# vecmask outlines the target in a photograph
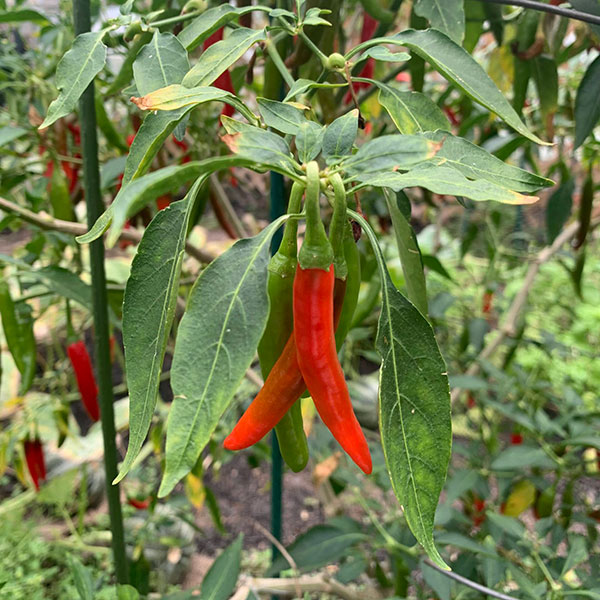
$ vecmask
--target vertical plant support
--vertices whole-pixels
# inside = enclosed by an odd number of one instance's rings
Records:
[[[117,474],[117,453],[115,439],[115,431],[109,339],[106,281],[104,266],[104,251],[103,238],[101,237],[90,244],[90,261],[92,288],[95,355],[97,370],[104,451],[104,461],[107,497],[109,508],[115,571],[118,583],[122,584],[127,583],[128,573],[119,490],[119,486],[111,484]],[[84,181],[88,229],[92,226],[103,211],[100,190],[96,120],[94,96],[94,82],[92,81],[81,97],[79,103],[79,112],[82,142]],[[90,0],[73,0],[75,35],[91,31]]]
[[[271,532],[276,540],[281,541],[282,533],[282,502],[283,484],[282,480],[283,464],[275,429],[271,433],[272,462],[271,467]],[[283,177],[280,173],[270,172],[270,217],[272,221],[285,213],[285,191]],[[273,236],[271,247],[271,252],[274,253],[281,242],[282,234],[281,229]],[[272,548],[272,560],[275,560],[279,553],[277,548],[273,543]]]

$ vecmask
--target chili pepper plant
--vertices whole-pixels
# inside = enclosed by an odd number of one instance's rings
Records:
[[[88,417],[102,425],[110,459],[117,463],[111,431],[112,383],[108,382],[108,328],[122,329],[129,410],[128,446],[118,472],[107,463],[108,484],[126,482],[148,439],[160,458],[161,480],[155,492],[128,498],[132,508],[150,511],[184,479],[189,488],[201,478],[203,452],[230,417],[236,395],[257,357],[262,377],[257,394],[225,435],[224,449],[238,452],[258,443],[273,430],[283,459],[293,472],[301,472],[311,460],[302,411],[308,401],[356,471],[376,479],[382,453],[387,476],[411,532],[433,565],[422,569],[449,569],[434,543],[434,524],[451,457],[452,429],[451,402],[467,389],[467,410],[478,410],[479,402],[498,408],[473,382],[468,349],[473,329],[468,323],[460,333],[443,324],[444,313],[427,293],[424,267],[453,279],[436,257],[422,255],[410,217],[416,190],[431,208],[436,197],[463,207],[470,216],[478,203],[518,215],[560,176],[547,226],[549,242],[557,238],[569,217],[565,200],[575,186],[563,137],[557,163],[542,176],[537,163],[563,125],[556,117],[559,101],[557,66],[589,48],[589,41],[562,47],[563,35],[534,11],[504,12],[484,2],[434,2],[311,2],[250,3],[192,2],[154,10],[129,0],[109,19],[98,14],[93,32],[81,16],[90,6],[76,0],[77,36],[69,44],[60,38],[62,58],[44,66],[42,76],[55,72],[55,89],[36,71],[40,91],[31,106],[13,95],[10,109],[28,113],[41,183],[26,192],[30,208],[1,204],[35,226],[61,232],[53,239],[30,244],[30,257],[15,265],[31,279],[67,298],[66,323],[70,337],[59,357],[70,365]],[[371,364],[378,366],[378,435],[365,434],[350,397],[343,353],[361,346],[348,334],[379,307]],[[593,141],[584,145],[597,120],[598,57],[584,76],[575,101],[575,147],[582,146],[586,174],[574,247],[585,247],[594,224]],[[0,283],[0,308],[5,339],[21,375],[21,395],[35,383],[36,350],[29,304],[15,301],[5,280]],[[250,172],[260,179],[271,173],[271,223],[241,222],[223,191],[224,179],[233,187]],[[92,289],[79,277],[88,243],[95,251],[117,247],[133,256],[124,289],[106,289],[101,254],[92,259]],[[469,527],[486,528],[487,486],[481,479],[457,493],[461,478],[452,470],[450,498],[462,495]],[[515,481],[503,488],[503,516],[519,516],[523,506],[542,505],[543,482]],[[220,253],[199,244],[194,232],[209,200],[222,231],[235,240]],[[28,412],[22,449],[36,489],[46,476],[43,449]],[[491,266],[476,301],[483,325],[493,327],[498,298],[494,256],[489,252]],[[93,298],[95,337],[102,340],[91,360],[81,334],[90,320],[72,325],[69,301],[89,311]],[[496,44],[486,69],[472,54],[488,23]],[[75,267],[31,267],[45,246],[57,257],[68,251]],[[482,233],[474,218],[460,232],[462,259]],[[100,178],[89,156],[97,156],[96,122],[108,149]],[[167,349],[172,403],[157,405]],[[387,550],[416,558],[415,550],[383,534]],[[513,91],[509,102],[501,64],[511,51]],[[524,444],[525,419],[514,417],[512,447]],[[383,242],[390,226],[396,243],[397,270]],[[69,430],[62,403],[54,412],[63,440]],[[534,81],[540,110],[528,111],[528,81]],[[201,265],[190,283],[181,275],[190,257]],[[466,376],[450,396],[448,366]],[[13,172],[1,182],[6,193],[24,182]],[[463,346],[441,354],[437,341],[450,345],[453,332]],[[580,289],[585,254],[571,274]],[[111,519],[120,521],[118,496],[111,499]],[[47,196],[53,219],[37,214]],[[536,33],[543,27],[547,36],[535,55]],[[16,129],[5,138],[15,144],[25,133]],[[242,550],[239,539],[222,556],[227,557]],[[520,168],[507,160],[517,149],[521,157]],[[89,227],[76,223],[86,211]],[[472,420],[481,428],[486,413]]]

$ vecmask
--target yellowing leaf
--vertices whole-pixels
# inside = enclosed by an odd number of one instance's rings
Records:
[[[516,517],[529,508],[534,505],[536,490],[534,484],[528,480],[524,480],[515,484],[504,505],[503,514],[507,516]]]

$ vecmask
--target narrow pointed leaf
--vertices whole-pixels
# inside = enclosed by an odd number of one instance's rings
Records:
[[[253,359],[268,316],[267,275],[270,242],[275,230],[285,221],[285,216],[272,223],[255,238],[239,240],[227,251],[216,259],[203,271],[191,291],[186,312],[179,326],[171,374],[174,397],[168,423],[166,447],[166,468],[159,492],[160,497],[169,494],[178,481],[191,470],[211,436]]]
[[[405,173],[400,173],[391,171],[359,175],[357,179],[363,183],[378,187],[388,187],[396,192],[409,187],[423,187],[435,193],[457,196],[464,196],[477,201],[488,201],[492,200],[507,204],[532,204],[540,198],[533,196],[527,196],[502,187],[485,180],[470,180],[453,168],[444,166],[421,165]]]
[[[56,85],[59,90],[59,95],[50,105],[45,119],[38,129],[44,129],[71,112],[75,107],[81,95],[88,86],[105,65],[107,49],[102,40],[107,30],[96,32],[81,33],[74,41],[72,46],[59,61],[56,72]]]
[[[173,84],[166,87],[155,90],[148,94],[138,98],[132,98],[132,100],[140,109],[152,111],[156,110],[161,111],[171,111],[186,107],[192,107],[206,102],[234,97],[231,93],[212,86],[203,86],[192,88],[188,88],[178,84]]]
[[[159,383],[166,346],[174,315],[181,266],[190,215],[200,188],[208,176],[204,175],[197,180],[183,200],[175,202],[157,214],[146,229],[132,264],[131,273],[126,286],[123,305],[123,337],[127,370],[127,383],[129,392],[130,414],[129,442],[126,456],[115,483],[121,480],[130,469],[141,448],[149,429],[156,404]]]
[[[254,30],[246,28],[239,28],[232,32],[227,38],[212,45],[202,54],[198,61],[186,75],[182,83],[187,87],[193,87],[210,85],[226,70],[244,55],[253,44],[266,39],[266,30]]]
[[[575,106],[575,140],[574,147],[578,148],[592,131],[598,123],[600,119],[600,55],[588,67],[582,79],[577,91]]]
[[[464,139],[443,131],[425,133],[424,137],[435,142],[442,143],[441,148],[431,160],[432,164],[440,164],[449,165],[471,179],[483,179],[495,184],[520,192],[533,192],[545,187],[554,186],[554,181],[505,163],[482,148]]]
[[[396,289],[391,279],[375,235],[367,222],[358,214],[350,211],[353,218],[357,219],[371,241],[378,262],[382,283],[382,308],[377,332],[376,347],[382,358],[379,395],[379,421],[385,459],[395,494],[403,508],[409,527],[432,561],[444,569],[448,568],[436,549],[433,539],[434,517],[440,494],[443,487],[450,458],[452,441],[449,385],[445,366],[430,325],[417,309]]]
[[[235,590],[240,571],[243,535],[241,533],[233,543],[226,548],[215,560],[206,574],[202,583],[201,594],[199,600],[228,600]]]
[[[184,27],[177,37],[183,46],[189,51],[194,49],[217,30],[236,18],[240,12],[235,7],[226,3],[208,9]]]

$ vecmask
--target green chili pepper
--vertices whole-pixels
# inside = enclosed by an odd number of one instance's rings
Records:
[[[360,254],[356,243],[354,237],[351,224],[348,221],[343,245],[346,264],[348,273],[346,283],[346,289],[341,313],[335,336],[337,349],[339,350],[351,327],[357,305],[361,281]]]
[[[268,292],[270,303],[270,312],[266,327],[258,347],[259,359],[263,378],[266,378],[279,357],[291,334],[293,327],[292,300],[293,284],[297,261],[297,221],[289,220],[285,227],[280,247],[269,263]],[[303,426],[300,401],[296,401],[275,428],[282,457],[288,466],[295,472],[302,470],[308,462],[308,448]],[[301,201],[304,189],[302,185],[294,183],[290,196],[288,208],[288,213],[299,213],[301,206]]]

